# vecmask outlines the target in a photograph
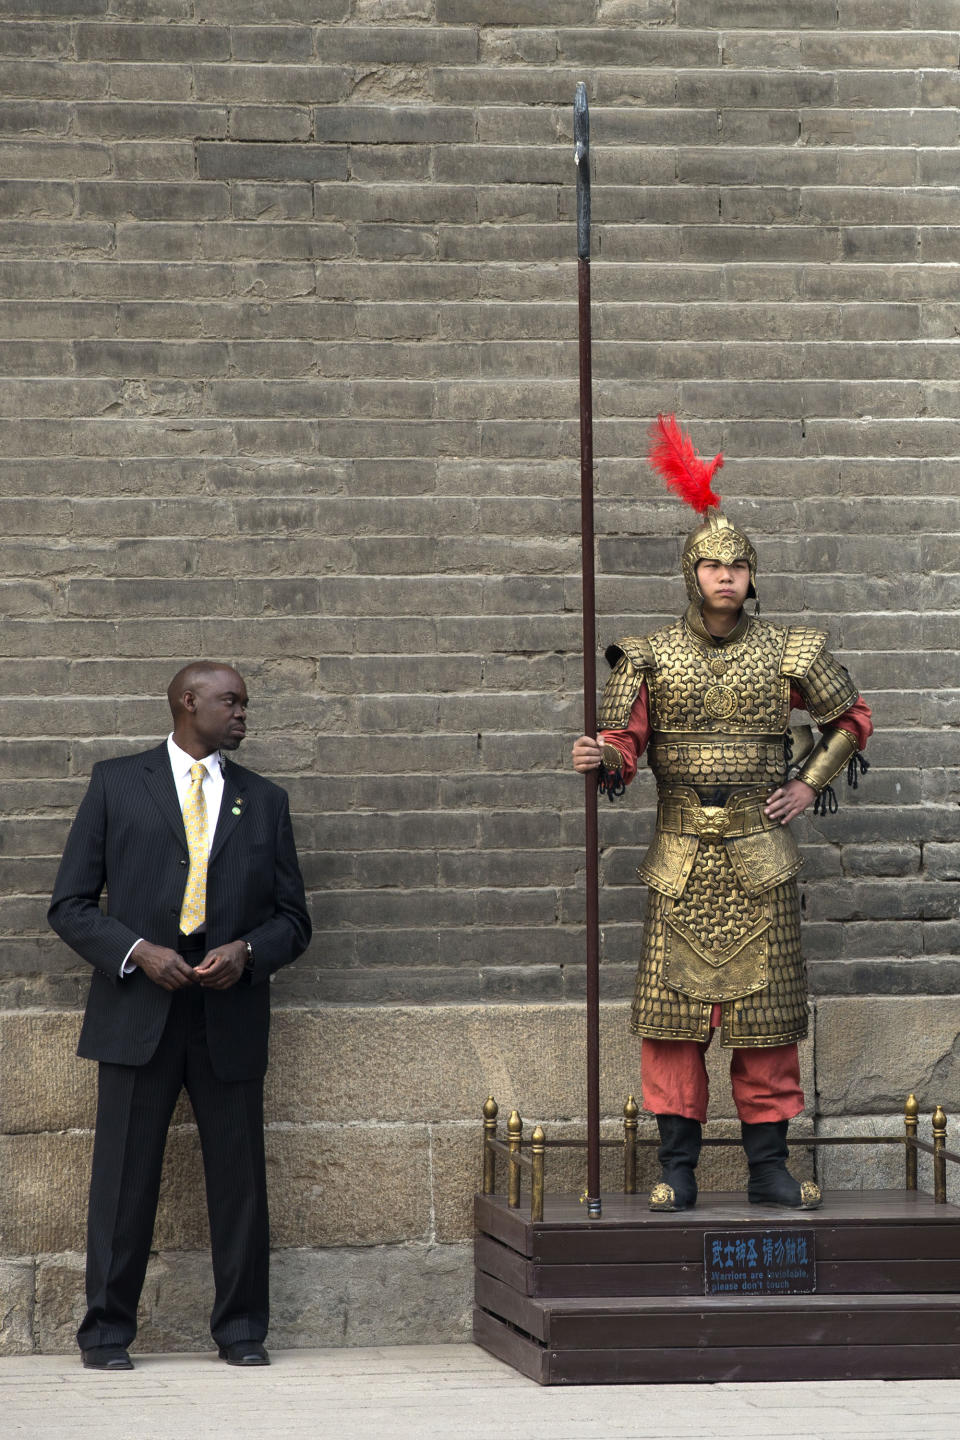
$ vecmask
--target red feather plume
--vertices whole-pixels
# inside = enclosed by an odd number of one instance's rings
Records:
[[[665,479],[668,487],[701,515],[709,508],[720,506],[720,496],[714,493],[711,486],[714,475],[724,465],[722,452],[709,462],[702,460],[697,454],[689,435],[684,433],[673,415],[659,415],[648,431],[651,442],[648,458],[650,463]]]

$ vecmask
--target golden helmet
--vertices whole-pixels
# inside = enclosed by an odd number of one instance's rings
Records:
[[[747,594],[749,598],[756,598],[757,554],[748,536],[736,527],[719,510],[711,509],[706,512],[702,521],[687,535],[682,556],[682,566],[688,597],[693,603],[700,604],[704,598],[697,581],[696,568],[698,561],[708,559],[729,563],[738,560],[746,560],[749,566],[750,584]]]

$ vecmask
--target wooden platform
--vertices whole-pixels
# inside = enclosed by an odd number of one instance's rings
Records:
[[[703,1194],[694,1212],[650,1213],[645,1196],[604,1195],[602,1217],[590,1220],[573,1197],[547,1197],[543,1221],[534,1224],[522,1210],[510,1210],[502,1196],[476,1196],[476,1304],[473,1333],[477,1343],[541,1384],[869,1378],[955,1378],[960,1376],[960,1210],[920,1192],[872,1191],[829,1194],[818,1211],[800,1212],[747,1204],[744,1194]],[[816,1256],[816,1293],[797,1295],[705,1295],[704,1290],[704,1233],[739,1229],[811,1232]]]

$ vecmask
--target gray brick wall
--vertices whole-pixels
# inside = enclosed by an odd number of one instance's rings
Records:
[[[960,21],[948,0],[809,0],[804,6],[683,0],[201,0],[30,0],[6,10],[0,32],[0,763],[7,815],[0,858],[0,1011],[76,1009],[87,975],[44,926],[45,907],[63,837],[95,759],[148,745],[166,728],[160,697],[171,672],[193,654],[224,656],[246,671],[253,698],[247,760],[288,785],[318,933],[307,958],[277,981],[276,1001],[295,1007],[510,1001],[545,1007],[582,995],[581,789],[565,758],[579,723],[578,463],[572,92],[585,79],[592,108],[599,639],[656,626],[682,606],[678,545],[687,520],[642,464],[646,423],[658,408],[680,412],[704,450],[725,448],[724,497],[758,542],[765,613],[826,626],[876,709],[871,775],[834,819],[805,821],[807,949],[819,1007],[862,994],[944,995],[956,990],[960,892],[957,734],[960,234],[954,221]],[[643,778],[627,801],[602,810],[604,998],[628,996],[642,897],[632,872],[651,823],[651,785]],[[437,1241],[418,1218],[406,1240]]]
[[[704,448],[726,447],[725,495],[761,545],[766,611],[827,625],[875,703],[881,731],[868,784],[835,821],[811,822],[810,954],[817,988],[846,987],[845,966],[883,988],[914,985],[901,962],[950,952],[955,897],[937,849],[957,841],[956,803],[943,778],[953,759],[957,490],[955,243],[948,165],[957,137],[957,35],[947,5],[878,17],[875,6],[780,8],[691,4],[409,5],[154,6],[143,23],[121,5],[22,6],[0,35],[2,386],[5,655],[2,769],[19,783],[4,857],[2,997],[41,1005],[75,967],[43,929],[43,907],[63,829],[93,758],[150,740],[165,724],[156,696],[169,670],[193,652],[229,654],[248,670],[259,700],[249,758],[289,780],[314,896],[318,942],[286,987],[303,999],[494,997],[517,989],[532,998],[578,992],[578,788],[562,765],[577,718],[576,377],[569,107],[575,78],[585,77],[593,104],[600,636],[657,623],[680,603],[675,554],[684,519],[639,463],[647,417],[662,406],[686,416]],[[634,894],[629,863],[650,802],[649,784],[621,814],[604,813],[609,993],[627,992]],[[908,841],[916,863],[887,875],[885,845]],[[859,916],[861,876],[874,877],[870,912]],[[905,933],[894,947],[881,926],[894,910]]]

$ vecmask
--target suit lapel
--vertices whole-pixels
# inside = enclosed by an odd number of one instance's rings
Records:
[[[169,824],[180,846],[187,852],[186,836],[167,748],[165,743],[144,755],[144,781],[147,790]]]
[[[224,758],[224,785],[217,825],[211,848],[208,864],[212,864],[228,839],[242,822],[247,806],[247,794],[244,770]]]

